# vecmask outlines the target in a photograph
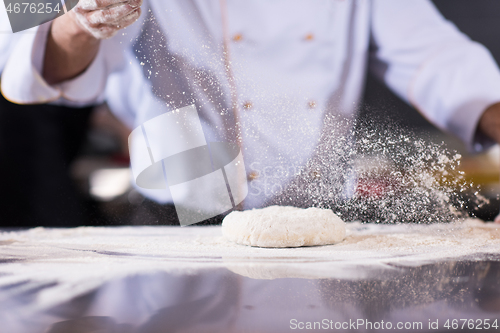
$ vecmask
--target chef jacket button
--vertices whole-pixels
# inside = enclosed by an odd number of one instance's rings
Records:
[[[308,108],[311,109],[315,109],[317,105],[316,101],[312,100],[311,99],[308,103]]]
[[[259,178],[259,173],[255,171],[254,171],[250,173],[249,172],[248,179],[250,181],[255,180]]]
[[[314,34],[310,33],[308,34],[304,37],[305,42],[306,41],[313,41],[314,39]]]
[[[253,106],[252,102],[250,101],[246,101],[245,103],[244,101],[243,108],[246,109],[247,109],[247,110],[252,108]]]
[[[234,42],[238,42],[242,41],[243,37],[243,35],[239,33],[237,34],[235,34],[232,39]]]
[[[321,178],[321,174],[320,171],[316,170],[317,171],[312,171],[310,174],[311,178]]]

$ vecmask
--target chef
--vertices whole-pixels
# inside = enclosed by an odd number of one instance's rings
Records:
[[[23,35],[10,57],[2,76],[2,93],[10,100],[19,103],[49,103],[77,106],[93,105],[106,99],[111,107],[126,124],[134,128],[162,114],[192,104],[196,106],[207,141],[238,142],[244,157],[246,176],[250,184],[244,208],[260,207],[280,195],[285,197],[287,185],[304,173],[321,176],[306,167],[323,141],[345,145],[350,132],[349,120],[354,118],[361,96],[367,70],[371,70],[400,97],[415,107],[436,126],[459,137],[471,151],[481,151],[500,139],[500,72],[488,50],[459,32],[455,26],[445,20],[429,0],[299,0],[255,1],[233,0],[144,0],[81,0],[73,11],[35,29],[36,33]],[[159,203],[172,203],[172,194],[166,189],[140,189],[144,194]],[[347,197],[352,194],[352,177],[337,173],[337,177],[343,188],[336,196]],[[346,156],[339,156],[330,163],[338,162],[340,171]],[[335,121],[348,125],[335,127]]]

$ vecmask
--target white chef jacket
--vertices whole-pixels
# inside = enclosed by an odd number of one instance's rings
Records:
[[[474,133],[481,114],[489,105],[500,102],[500,73],[491,55],[485,47],[470,40],[442,17],[429,0],[402,1],[398,0],[227,0],[225,7],[223,1],[209,0],[145,0],[141,20],[108,40],[104,40],[95,59],[86,71],[74,79],[52,86],[48,85],[40,75],[49,22],[40,27],[35,35],[24,35],[12,54],[2,76],[2,91],[8,99],[22,103],[49,102],[78,106],[92,104],[107,99],[111,107],[124,122],[132,127],[165,112],[194,103],[198,109],[207,141],[235,141],[234,124],[231,95],[235,97],[242,133],[246,169],[249,174],[256,171],[264,185],[251,187],[247,207],[259,207],[294,177],[294,170],[300,169],[311,157],[320,140],[325,116],[353,118],[360,99],[367,68],[371,69],[400,97],[415,107],[436,126],[457,136],[472,150],[482,148]],[[170,202],[169,190],[142,191],[159,202]],[[228,42],[229,53],[224,53],[223,38]],[[226,71],[224,59],[228,59],[230,72]],[[340,137],[347,133],[332,133]],[[231,90],[231,76],[235,82]]]
[[[7,14],[3,5],[0,5],[0,72],[1,74],[9,56],[13,49],[16,41],[22,34],[13,34],[10,25]]]

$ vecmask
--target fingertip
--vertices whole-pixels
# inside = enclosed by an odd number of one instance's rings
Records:
[[[136,8],[142,6],[143,1],[141,0],[132,0],[129,2],[129,6],[133,7],[131,8]]]
[[[128,15],[124,20],[125,21],[131,21],[130,24],[134,23],[140,16],[142,12],[141,7],[137,8]]]

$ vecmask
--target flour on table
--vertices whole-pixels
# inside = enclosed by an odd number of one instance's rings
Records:
[[[415,224],[383,224],[352,222],[346,223],[346,239],[334,245],[287,248],[263,248],[240,245],[221,237],[221,226],[191,226],[182,228],[173,226],[89,227],[61,229],[38,228],[18,231],[0,230],[0,254],[3,262],[0,266],[0,289],[7,290],[11,296],[17,293],[24,296],[27,291],[44,286],[38,294],[35,304],[27,302],[24,308],[12,308],[15,313],[25,313],[27,319],[32,312],[50,308],[91,291],[109,281],[129,276],[146,275],[159,272],[175,275],[193,275],[220,269],[228,269],[240,275],[261,279],[292,278],[323,279],[365,279],[369,277],[377,278],[382,270],[388,272],[407,267],[445,261],[463,261],[500,260],[500,225],[477,220],[467,220],[454,223]],[[0,315],[7,316],[8,303],[2,298],[0,305]]]
[[[245,211],[234,211],[224,218],[222,225],[222,232],[225,238],[239,244],[261,247],[271,247],[275,248],[323,245],[335,244],[343,240],[346,234],[345,223],[330,210],[311,207],[306,209],[283,206],[271,206],[261,209],[256,209]]]

